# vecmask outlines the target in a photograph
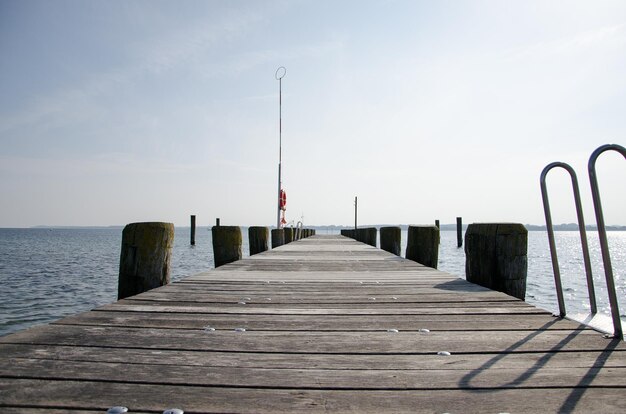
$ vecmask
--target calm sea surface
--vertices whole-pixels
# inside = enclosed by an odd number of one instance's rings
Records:
[[[0,229],[0,336],[35,325],[45,323],[115,301],[117,296],[117,281],[122,229]],[[527,302],[551,311],[557,311],[557,305],[547,236],[546,232],[529,232]],[[556,232],[557,243],[568,313],[586,312],[589,308],[579,236],[577,232]],[[198,228],[196,234],[196,246],[189,246],[189,228],[177,228],[172,259],[172,281],[213,268],[213,257],[210,231],[206,228]],[[626,322],[626,232],[609,232],[609,242],[622,317]],[[465,257],[463,249],[456,248],[456,231],[442,231],[439,258],[439,269],[464,278]],[[609,314],[607,294],[597,233],[589,231],[588,235],[599,306],[603,313]],[[248,256],[249,249],[244,236],[243,256]],[[404,253],[407,236],[403,231],[402,237]]]

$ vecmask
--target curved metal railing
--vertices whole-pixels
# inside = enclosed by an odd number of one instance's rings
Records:
[[[594,207],[596,218],[604,268],[614,330],[614,336],[623,339],[623,334],[617,297],[606,231],[595,166],[598,157],[603,153],[610,150],[618,151],[626,160],[626,148],[616,144],[607,144],[596,149],[592,154],[589,160],[588,168]]]
[[[553,162],[545,167],[541,174],[540,182],[548,235],[560,316],[565,318],[566,312],[564,298],[551,214],[546,183],[546,179],[548,172],[557,167],[565,169],[570,174],[576,207],[587,280],[591,312],[592,316],[597,313],[597,307],[592,275],[586,231],[580,198],[580,193],[576,174],[572,167],[562,162]],[[626,158],[626,148],[616,144],[607,144],[596,149],[589,158],[588,169],[601,249],[613,326],[613,336],[623,340],[623,333],[608,243],[595,166],[598,157],[603,153],[610,150],[617,151]]]
[[[584,261],[591,314],[597,314],[597,308],[593,278],[584,218],[578,182],[576,174],[573,168],[568,164],[561,162],[553,162],[544,168],[541,174],[540,182],[548,235],[553,269],[560,315],[562,317],[566,316],[566,311],[561,279],[553,226],[546,183],[546,179],[548,172],[557,167],[565,169],[569,174],[571,178],[579,230]]]

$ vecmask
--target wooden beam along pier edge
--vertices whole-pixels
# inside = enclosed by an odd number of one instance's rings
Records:
[[[260,253],[233,261],[239,251],[220,246],[225,265],[139,294],[131,294],[114,303],[0,338],[0,406],[3,413],[105,413],[113,407],[126,407],[129,413],[215,413],[350,412],[465,413],[576,412],[613,413],[626,411],[626,351],[624,343],[530,305],[519,298],[487,288],[398,256],[396,242],[385,242],[389,252],[341,235],[323,236],[307,231],[287,235],[270,233],[274,249],[268,250],[270,231],[254,228],[250,235]],[[242,238],[225,229],[218,229],[232,239]],[[134,269],[129,255],[124,269]],[[166,253],[158,260],[169,261]]]

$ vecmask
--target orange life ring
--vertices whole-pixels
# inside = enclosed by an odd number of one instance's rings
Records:
[[[286,210],[286,193],[285,191],[281,189],[280,192],[279,202],[279,206],[281,210]]]

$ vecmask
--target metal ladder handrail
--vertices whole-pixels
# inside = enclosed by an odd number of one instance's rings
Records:
[[[573,168],[568,164],[561,162],[553,162],[545,167],[541,173],[540,182],[550,249],[560,315],[561,317],[565,317],[566,311],[559,266],[551,214],[546,183],[546,179],[548,172],[557,167],[565,169],[569,174],[571,178],[578,221],[578,224],[585,267],[591,314],[594,315],[597,313],[597,308],[593,278],[585,225],[579,188],[577,177]]]
[[[301,236],[303,225],[302,221],[298,221],[298,222],[296,225],[296,239],[300,240]]]
[[[588,169],[596,218],[602,256],[609,299],[614,330],[614,336],[623,340],[623,334],[613,274],[603,213],[599,191],[595,166],[598,157],[603,153],[610,150],[618,151],[626,160],[626,148],[616,144],[607,144],[596,149],[592,154],[589,160]]]

